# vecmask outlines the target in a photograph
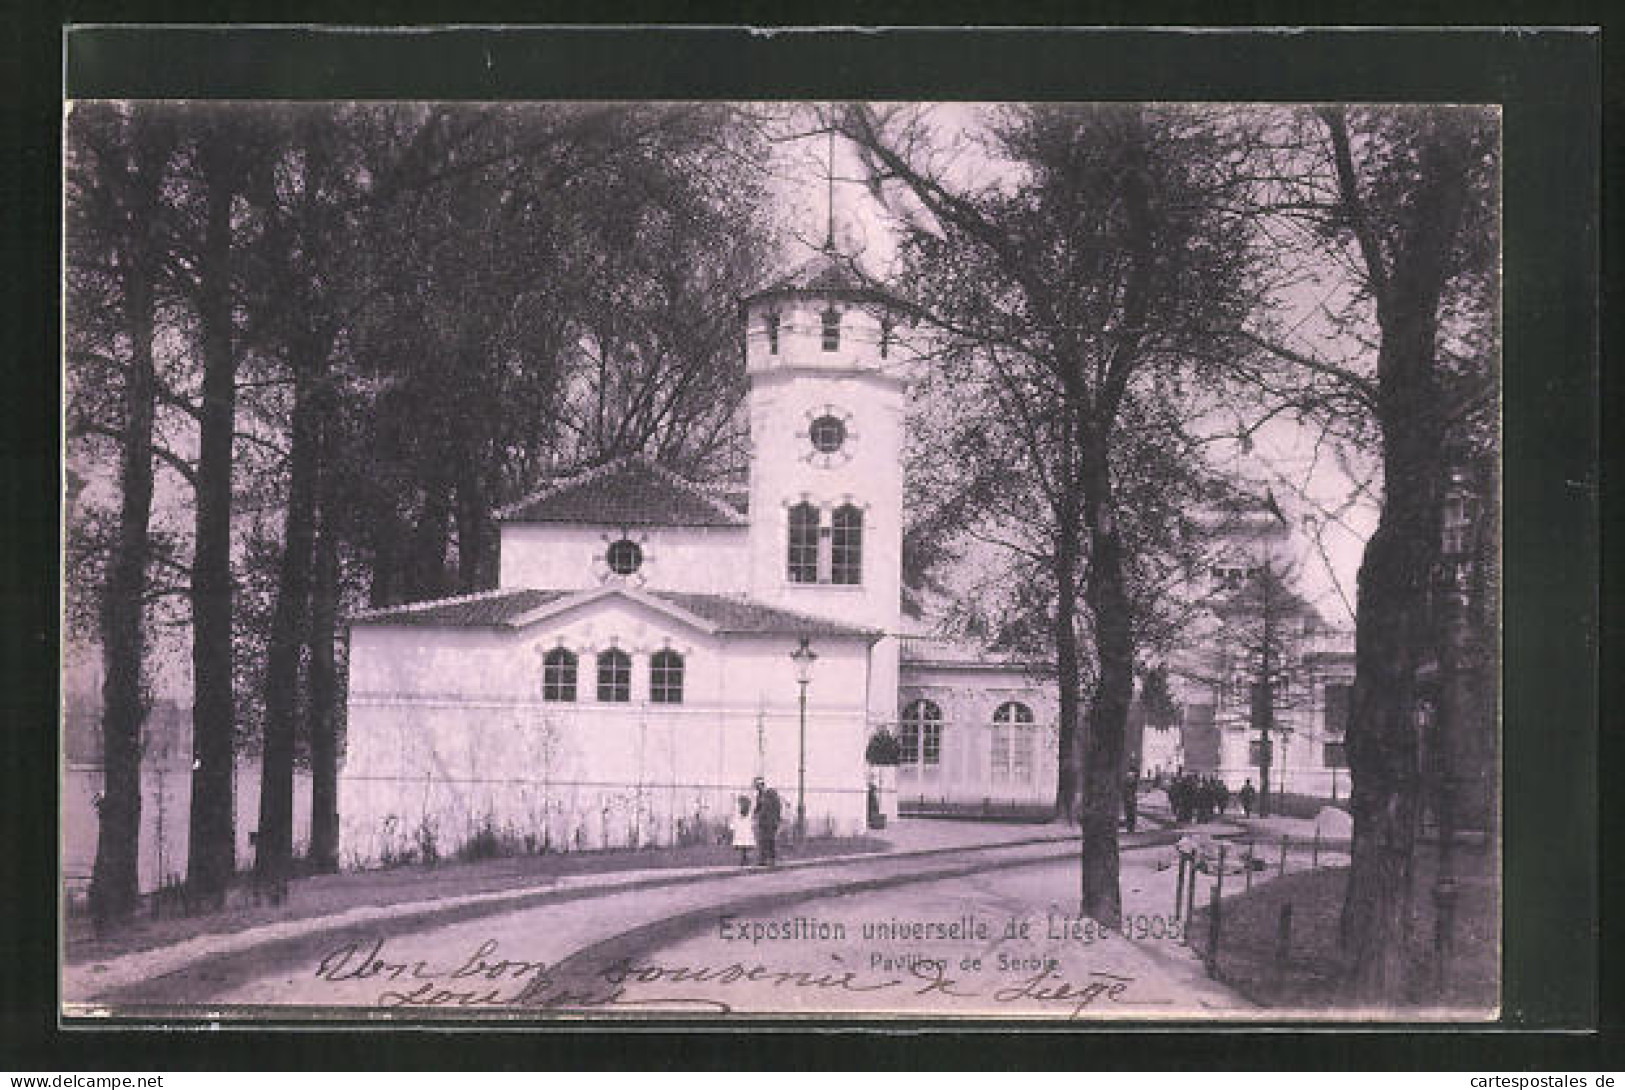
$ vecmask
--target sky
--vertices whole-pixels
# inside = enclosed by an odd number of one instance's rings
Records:
[[[1279,418],[1260,430],[1250,453],[1231,448],[1225,460],[1234,477],[1255,483],[1258,491],[1270,490],[1296,528],[1293,551],[1302,593],[1332,625],[1353,627],[1356,575],[1365,544],[1376,525],[1377,505],[1367,481],[1372,472],[1370,464],[1345,464],[1329,446],[1318,442],[1320,429]],[[832,145],[826,135],[810,135],[778,144],[773,165],[773,193],[792,237],[790,265],[808,256],[824,242],[830,211],[828,174],[835,175],[833,214],[835,239],[841,251],[856,256],[870,273],[884,277],[891,271],[897,241],[888,219],[862,180],[863,171],[853,148],[837,138]],[[949,177],[979,182],[1002,168],[982,151],[974,133],[988,106],[971,103],[931,103],[928,113],[943,145],[951,148]],[[1279,316],[1295,336],[1294,347],[1340,359],[1355,349],[1315,321],[1315,288],[1306,284],[1284,302],[1294,313]],[[810,127],[804,119],[795,119],[792,132],[804,132]]]

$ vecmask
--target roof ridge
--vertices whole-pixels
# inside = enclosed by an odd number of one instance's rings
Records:
[[[737,510],[719,498],[710,494],[705,487],[651,460],[644,459],[645,463],[654,473],[686,488],[699,499],[725,518],[735,522],[743,522],[743,518]]]
[[[551,478],[547,483],[525,497],[499,508],[495,513],[497,518],[505,518],[530,505],[552,497],[567,489],[588,483],[631,461],[638,455],[621,455],[615,458],[564,477]]]
[[[391,606],[369,608],[349,615],[349,621],[370,619],[386,614],[408,613],[451,605],[535,591],[537,588],[498,587],[482,591]]]

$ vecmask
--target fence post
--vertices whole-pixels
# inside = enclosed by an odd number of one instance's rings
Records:
[[[1187,890],[1185,915],[1187,920],[1193,916],[1198,876],[1199,853],[1193,851],[1187,878]]]
[[[1218,952],[1221,930],[1221,895],[1219,886],[1215,885],[1211,891],[1208,945],[1206,960],[1206,973],[1211,978],[1216,978],[1218,969]]]
[[[1289,837],[1283,835],[1281,842],[1278,870],[1278,877],[1284,876],[1287,857]]]
[[[1321,832],[1317,824],[1314,831],[1314,836],[1312,852],[1312,869],[1318,869],[1318,857],[1320,849],[1321,837]]]
[[[1214,889],[1216,895],[1222,895],[1222,888],[1226,862],[1227,850],[1227,845],[1220,844],[1217,867],[1218,866],[1215,882]]]
[[[1255,846],[1252,841],[1248,841],[1245,859],[1245,891],[1250,892],[1252,886],[1255,854]]]
[[[1182,918],[1181,913],[1183,898],[1187,862],[1185,852],[1177,852],[1179,863],[1175,887],[1175,896],[1173,916],[1176,920]]]
[[[1291,903],[1287,902],[1281,906],[1278,921],[1275,956],[1276,967],[1280,969],[1284,968],[1289,958],[1293,912]]]

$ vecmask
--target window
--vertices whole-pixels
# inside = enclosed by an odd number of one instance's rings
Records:
[[[1262,767],[1266,762],[1266,757],[1272,754],[1273,744],[1262,740],[1251,740],[1249,744],[1249,763],[1256,767]]]
[[[636,572],[641,566],[643,559],[641,548],[637,542],[624,538],[614,542],[609,546],[606,559],[609,567],[615,574],[625,576]]]
[[[845,423],[838,417],[826,414],[813,421],[809,429],[809,437],[815,449],[822,453],[833,453],[841,449],[845,441],[846,435]]]
[[[770,354],[778,355],[779,349],[780,315],[775,311],[769,313],[766,317],[766,329]]]
[[[880,321],[880,329],[879,352],[881,359],[889,358],[889,349],[893,338],[894,322],[890,315],[883,315]]]
[[[1323,744],[1323,766],[1329,768],[1347,768],[1345,742],[1328,742]]]
[[[941,709],[930,700],[915,700],[903,710],[900,733],[901,762],[905,764],[920,764],[935,766],[940,763],[941,739]]]
[[[1341,735],[1346,732],[1351,707],[1352,685],[1345,683],[1334,683],[1325,685],[1325,729],[1327,733]]]
[[[792,583],[818,583],[818,548],[820,515],[818,509],[809,503],[801,503],[792,507],[789,512],[788,559],[788,578]]]
[[[663,649],[652,656],[650,667],[650,699],[653,703],[680,704],[683,700],[683,683],[684,659],[678,652]]]
[[[600,653],[597,660],[597,699],[601,702],[611,702],[622,703],[630,701],[631,661],[628,655],[616,648]]]
[[[852,505],[844,505],[833,512],[831,542],[831,582],[840,585],[856,585],[862,583],[862,550],[863,512]]]
[[[832,306],[823,312],[821,316],[822,328],[822,350],[826,352],[833,352],[839,350],[840,338],[840,313]]]
[[[1030,707],[1014,701],[1001,704],[994,714],[990,767],[992,778],[996,781],[1007,780],[1025,782],[1031,778],[1033,766],[1032,713]]]
[[[544,701],[572,702],[576,700],[577,670],[577,656],[564,648],[555,648],[544,655],[543,695]]]

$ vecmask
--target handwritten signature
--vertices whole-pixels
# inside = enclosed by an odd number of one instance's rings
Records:
[[[800,992],[843,993],[894,993],[900,998],[987,999],[998,1005],[1041,1004],[1064,1008],[1075,1019],[1097,1003],[1125,1003],[1134,977],[1092,970],[1085,981],[1067,980],[1050,967],[987,992],[975,982],[948,975],[946,961],[921,960],[902,976],[872,976],[857,970],[793,970],[737,961],[680,965],[620,958],[596,971],[566,973],[544,962],[500,956],[496,940],[486,940],[458,964],[435,965],[426,960],[398,960],[386,955],[383,938],[340,945],[319,960],[314,976],[327,983],[376,982],[389,985],[377,994],[375,1004],[387,1008],[454,1008],[515,1007],[561,1011],[648,1007],[692,1009],[731,1014],[733,1005],[719,998],[663,990],[704,985],[707,991],[765,987]],[[660,985],[663,994],[652,996],[636,993]]]

